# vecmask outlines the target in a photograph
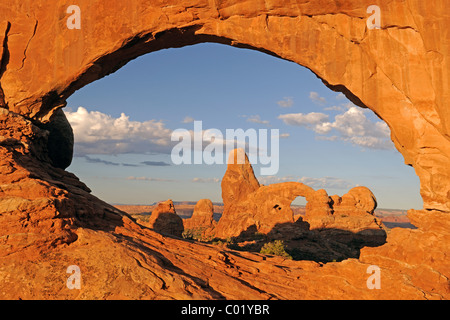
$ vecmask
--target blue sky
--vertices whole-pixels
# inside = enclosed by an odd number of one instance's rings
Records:
[[[178,49],[163,50],[143,56],[131,62],[116,72],[83,88],[70,97],[65,112],[75,132],[75,158],[68,170],[74,173],[92,189],[95,195],[108,202],[118,204],[148,204],[166,199],[195,201],[207,197],[214,201],[221,201],[220,181],[226,170],[226,165],[172,165],[170,154],[173,146],[170,141],[171,131],[178,129],[193,130],[193,120],[202,121],[203,129],[217,128],[225,134],[225,129],[280,129],[280,168],[276,176],[259,176],[259,164],[254,165],[256,174],[263,184],[287,181],[300,181],[316,189],[325,188],[329,195],[344,195],[350,188],[360,185],[369,187],[378,199],[378,207],[398,209],[423,208],[419,192],[419,181],[412,168],[404,165],[402,156],[393,147],[387,126],[370,111],[353,106],[343,95],[330,90],[309,70],[298,65],[259,52],[214,44],[200,44]],[[304,204],[303,198],[294,203]]]

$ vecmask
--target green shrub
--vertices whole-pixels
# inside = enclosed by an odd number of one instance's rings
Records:
[[[224,240],[225,239],[212,239],[212,245],[214,245],[224,247],[234,250],[239,250],[241,249],[239,245],[236,242],[235,238],[231,237],[229,237]]]
[[[276,240],[273,242],[271,242],[264,244],[260,251],[261,254],[270,255],[280,256],[288,259],[292,259],[292,256],[290,255],[286,252],[286,248],[283,241],[281,240]]]
[[[225,243],[221,240],[213,240],[212,243],[212,245],[219,246],[223,246],[224,244]]]
[[[203,229],[201,228],[197,228],[193,229],[187,229],[183,231],[182,236],[184,239],[193,240],[201,240],[202,236]]]

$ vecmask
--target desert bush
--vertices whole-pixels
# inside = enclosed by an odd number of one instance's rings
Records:
[[[186,228],[182,234],[183,239],[192,240],[203,242],[212,242],[215,238],[211,235],[205,235],[205,232],[206,228],[200,227],[197,228],[187,229]]]
[[[213,245],[224,247],[234,250],[240,250],[240,247],[236,241],[236,239],[232,237],[228,237],[228,238],[224,240],[222,239],[213,239],[212,242]]]
[[[187,229],[183,231],[182,236],[184,239],[191,240],[201,240],[203,231],[201,228],[197,228],[195,229]]]
[[[280,256],[288,259],[292,259],[292,256],[290,255],[286,252],[286,248],[283,241],[281,240],[274,240],[276,241],[266,243],[261,249],[260,252],[261,254],[270,255]]]

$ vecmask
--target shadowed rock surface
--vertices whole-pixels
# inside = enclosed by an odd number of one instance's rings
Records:
[[[183,220],[177,215],[175,207],[172,200],[169,200],[159,203],[153,211],[146,225],[157,232],[163,234],[176,236],[181,237],[184,230],[183,224]]]
[[[202,199],[197,202],[194,208],[193,215],[189,218],[183,220],[184,228],[186,230],[191,230],[192,232],[196,232],[200,234],[200,236],[204,237],[212,235],[217,224],[213,217],[214,215],[214,207],[212,201],[208,199]]]

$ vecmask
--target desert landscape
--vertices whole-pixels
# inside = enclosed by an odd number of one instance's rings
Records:
[[[225,203],[214,204],[208,199],[203,199],[195,203],[166,201],[150,206],[136,206],[116,205],[115,207],[130,214],[138,223],[164,234],[221,246],[234,250],[265,253],[295,260],[309,260],[323,263],[340,261],[350,258],[358,258],[360,249],[364,247],[374,247],[384,244],[389,230],[384,224],[382,219],[386,211],[381,211],[375,216],[376,200],[370,190],[364,187],[357,187],[342,197],[336,196],[328,197],[325,190],[316,191],[300,183],[290,182],[266,186],[261,186],[255,177],[252,167],[247,158],[244,165],[230,164],[222,181],[222,190],[228,190],[229,194],[222,192]],[[405,214],[389,211],[387,219],[397,227],[413,228]],[[296,196],[305,194],[305,189],[312,194],[307,196],[308,202],[306,206],[289,206]],[[252,195],[246,195],[245,185],[254,185],[255,189],[251,193],[262,191],[263,197],[259,196],[252,200]],[[235,149],[236,153],[245,151]],[[237,194],[241,200],[236,199]]]
[[[450,95],[450,39],[447,1],[397,0],[375,4],[365,0],[329,1],[172,1],[109,1],[103,0],[70,2],[0,0],[0,199],[0,300],[448,300],[450,296]],[[222,201],[213,201],[201,195],[177,202],[178,194],[143,205],[122,205],[102,200],[68,168],[73,161],[76,138],[64,110],[70,97],[78,90],[117,71],[133,60],[145,54],[202,43],[214,43],[258,51],[308,68],[329,89],[344,96],[356,106],[349,111],[357,115],[358,108],[370,110],[386,124],[392,142],[406,166],[412,167],[419,180],[423,208],[411,208],[407,211],[378,208],[377,196],[372,189],[361,185],[349,187],[339,194],[298,181],[262,184],[245,150],[237,148],[227,155],[231,161],[244,153],[245,162],[229,161],[213,182],[220,187]],[[128,181],[155,182],[160,190],[173,176],[166,179],[127,177],[117,189],[126,194]],[[119,172],[125,165],[85,156],[86,160],[101,162]],[[161,171],[172,166],[157,159],[146,164]],[[306,199],[305,207],[291,204],[298,196]],[[127,119],[124,113],[115,124],[124,127]],[[322,132],[337,123],[320,122]],[[114,140],[108,147],[123,147],[122,141]],[[155,122],[147,121],[161,132],[165,130]],[[320,157],[333,159],[337,154],[330,153]],[[196,87],[201,94],[205,82]],[[95,130],[95,123],[84,131]],[[253,123],[263,120],[253,116]]]
[[[389,228],[397,227],[404,228],[416,228],[411,223],[407,216],[407,212],[402,210],[394,209],[381,209],[377,208],[374,212],[374,216],[379,219]],[[113,204],[116,208],[129,214],[134,218],[145,221],[146,221],[158,203],[154,203],[150,205],[129,205]],[[186,219],[190,218],[193,214],[196,203],[195,201],[174,201],[174,205],[177,213],[181,218]],[[305,206],[301,205],[291,205],[295,220],[305,215]],[[218,221],[223,213],[223,203],[213,203],[214,216],[214,220]]]

